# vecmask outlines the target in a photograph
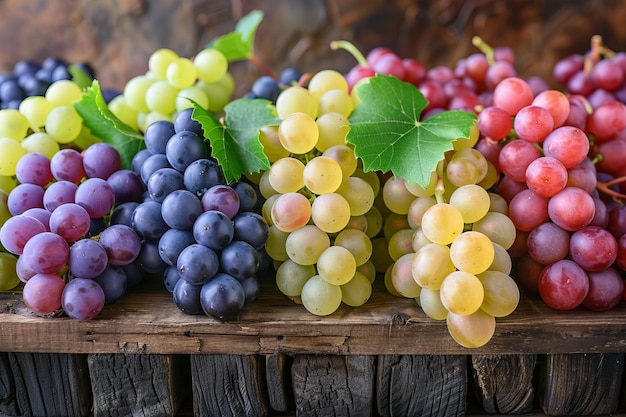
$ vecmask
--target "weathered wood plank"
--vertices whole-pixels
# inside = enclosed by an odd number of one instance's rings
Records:
[[[467,356],[459,355],[454,356],[446,355],[380,355],[378,359],[377,374],[376,397],[378,412],[382,417],[439,416],[463,416],[465,412],[465,405],[467,394]]]
[[[88,359],[91,383],[93,388],[93,417],[118,416],[156,417],[175,416],[179,408],[188,394],[190,386],[190,374],[188,357],[184,355],[114,354],[89,354]]]
[[[571,416],[608,415],[614,413],[617,409],[619,401],[623,376],[625,354],[621,353],[611,354],[550,354],[540,356],[535,386],[539,405],[546,414],[556,416]]]
[[[283,353],[275,353],[266,356],[266,367],[265,367],[267,387],[270,405],[272,410],[283,413],[293,409],[294,405],[293,388],[291,378],[291,365],[293,361],[292,357]]]
[[[529,413],[533,410],[534,400],[534,389],[532,385],[536,359],[536,355],[532,354],[522,355],[471,355],[472,373],[471,384],[481,402],[482,408],[489,414],[524,414]]]
[[[257,355],[192,355],[191,360],[194,415],[209,417],[263,417],[269,414],[269,403],[267,396],[264,371],[265,367],[264,359]]]
[[[11,370],[7,353],[2,352],[0,355],[0,415],[19,415],[19,408],[17,402],[15,385],[13,375]]]

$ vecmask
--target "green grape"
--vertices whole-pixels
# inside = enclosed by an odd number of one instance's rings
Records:
[[[347,225],[345,226],[346,228],[359,230],[365,233],[366,233],[367,227],[367,220],[364,214],[359,216],[350,216]],[[349,208],[348,206],[348,210],[349,212]]]
[[[292,157],[286,157],[278,160],[269,168],[268,180],[271,187],[279,193],[283,194],[297,191],[305,185],[304,180],[304,175],[305,167],[304,163],[297,159]]]
[[[319,99],[317,115],[321,115],[332,112],[341,114],[345,117],[349,117],[355,107],[348,92],[337,89],[330,90],[322,94]]]
[[[162,120],[172,122],[173,118],[172,114],[167,114],[155,111],[151,111],[145,115],[144,123],[142,131],[145,131],[151,124]]]
[[[443,304],[440,297],[440,291],[422,287],[419,298],[419,303],[422,309],[427,316],[435,320],[441,321],[447,319],[448,311]]]
[[[0,177],[0,228],[12,215],[8,207],[8,195],[12,189],[10,183],[5,183],[3,178],[12,178],[10,177]],[[13,187],[14,189],[15,184],[14,182]]]
[[[477,184],[486,190],[492,188],[498,182],[500,178],[500,174],[495,166],[491,162],[487,161],[488,168],[485,177]]]
[[[284,119],[290,115],[296,113],[304,113],[314,119],[318,116],[318,101],[307,89],[296,85],[285,88],[279,95],[276,101],[276,110],[279,118]]]
[[[368,237],[373,238],[378,235],[381,231],[384,223],[382,214],[376,206],[372,206],[364,215],[367,222],[367,226],[366,233]]]
[[[432,290],[439,290],[444,279],[456,269],[450,258],[450,250],[448,246],[431,243],[422,247],[416,252],[412,262],[412,274],[413,278],[420,287]]]
[[[464,223],[462,215],[456,207],[446,203],[438,203],[427,209],[422,218],[421,226],[426,237],[432,242],[444,245],[448,245],[462,233],[464,228]]]
[[[407,217],[408,223],[411,228],[414,229],[421,227],[422,218],[427,209],[437,204],[436,198],[428,196],[430,197],[416,197],[411,203],[408,210]]]
[[[375,198],[374,192],[371,186],[362,178],[351,176],[352,177],[345,178],[339,187],[336,191],[337,193],[342,195],[349,202],[351,209],[351,216],[357,216],[367,213],[373,206]]]
[[[495,317],[505,317],[512,313],[516,308],[519,303],[520,297],[520,293],[517,284],[509,275],[502,272],[487,270],[477,276],[484,288],[485,294],[481,309],[488,314]]]
[[[411,193],[410,193],[405,185],[404,179],[397,177],[389,177],[383,186],[383,199],[388,209],[395,213],[404,215],[408,214],[410,205],[417,198]]]
[[[372,243],[368,236],[364,232],[354,229],[343,229],[335,238],[334,244],[338,246],[342,246],[350,251],[353,255],[356,261],[356,265],[359,266],[368,261],[372,255]]]
[[[481,281],[474,275],[470,273],[462,271],[454,271],[444,278],[439,289],[442,302],[449,312],[460,315],[468,315],[477,311],[483,302],[484,296],[484,290]]]
[[[267,126],[260,129],[259,136],[259,140],[270,163],[273,163],[282,158],[289,156],[289,152],[281,145],[278,135],[278,126]]]
[[[490,201],[490,205],[489,212],[498,212],[503,214],[508,215],[508,204],[504,198],[499,194],[493,192],[489,192]]]
[[[490,204],[490,200],[488,192],[485,189],[478,185],[472,184],[467,184],[456,189],[452,194],[450,198],[449,203],[460,211],[463,217],[464,222],[470,224],[475,222],[483,218],[489,210]]]
[[[362,168],[357,167],[352,176],[354,176],[362,179],[368,183],[372,189],[375,196],[377,196],[379,193],[381,185],[380,179],[376,171],[372,171],[364,172]]]
[[[81,150],[87,149],[90,146],[96,143],[101,142],[101,139],[91,134],[91,131],[87,127],[83,125],[79,134],[73,142],[73,146]]]
[[[17,257],[11,254],[4,252],[0,252],[0,291],[7,291],[12,289],[16,287],[20,284],[20,280],[17,276],[16,271]]]
[[[204,109],[208,109],[209,105],[209,100],[204,90],[194,84],[193,86],[187,87],[180,90],[176,98],[175,105],[176,111],[180,112],[187,108],[193,107],[193,102],[195,102]]]
[[[274,225],[284,232],[292,232],[304,226],[309,222],[311,215],[311,205],[309,201],[304,195],[294,192],[281,194],[274,202],[271,208],[271,218]]]
[[[175,111],[176,99],[180,90],[167,81],[160,80],[151,84],[149,88],[147,89],[145,99],[147,105],[150,111],[169,115]]]
[[[366,276],[371,284],[373,284],[375,280],[376,276],[377,273],[376,268],[372,260],[371,259],[364,263],[364,264],[357,267],[356,270]]]
[[[328,283],[320,275],[315,275],[306,282],[302,289],[301,298],[303,306],[311,313],[320,316],[325,316],[334,313],[340,307],[342,300],[342,292],[340,287],[336,285]]]
[[[0,175],[5,176],[13,176],[16,172],[16,166],[20,158],[26,154],[26,150],[21,145],[18,141],[10,138],[0,137],[0,148],[2,151],[0,154]]]
[[[469,315],[460,315],[449,312],[446,320],[448,331],[451,336],[457,343],[466,348],[475,348],[483,346],[491,340],[495,331],[496,322],[494,317],[486,313],[482,310],[479,310]]]
[[[391,271],[390,281],[396,293],[400,294],[400,296],[407,298],[415,298],[420,296],[421,288],[412,277],[412,263],[414,254],[407,254],[404,255],[394,262]]]
[[[487,270],[494,260],[494,256],[495,250],[491,240],[485,234],[475,231],[466,231],[459,236],[450,244],[450,256],[454,265],[460,270],[472,274],[478,274]]]
[[[473,148],[477,143],[480,136],[480,131],[477,124],[473,124],[470,128],[470,134],[468,138],[456,138],[452,143],[454,151],[459,151],[463,149],[469,148]]]
[[[289,258],[298,263],[304,265],[312,265],[316,263],[323,252],[330,247],[330,239],[327,234],[314,225],[306,225],[290,233],[287,238],[285,246]]]
[[[261,213],[264,218],[268,224],[269,226],[273,225],[273,221],[271,217],[271,210],[275,201],[281,194],[276,193],[270,196],[264,201],[262,206]]]
[[[28,121],[30,128],[35,132],[39,132],[44,125],[47,116],[54,106],[43,96],[30,96],[22,100],[19,106],[19,112],[25,116]]]
[[[228,63],[227,59],[221,51],[213,48],[205,48],[196,55],[193,61],[197,72],[197,77],[202,81],[206,83],[213,83],[218,81],[228,72]]]
[[[196,81],[198,77],[196,67],[190,59],[183,57],[179,57],[169,64],[166,71],[166,77],[168,82],[176,89],[183,89],[192,86]]]
[[[490,240],[500,245],[507,250],[512,246],[515,241],[516,235],[516,228],[512,221],[507,215],[497,212],[488,212],[482,219],[472,225],[472,230],[480,232],[489,237]]]
[[[21,144],[22,148],[28,152],[36,153],[40,153],[44,155],[50,159],[54,156],[54,154],[60,150],[60,146],[58,142],[51,137],[47,133],[43,132],[37,132],[31,134],[22,140]]]
[[[348,92],[348,84],[344,76],[338,71],[330,69],[326,69],[315,73],[309,81],[308,88],[313,96],[319,99],[325,92],[336,89]]]
[[[356,272],[356,262],[351,252],[346,248],[339,246],[330,246],[321,253],[317,261],[317,270],[319,275],[325,280],[332,284],[341,285],[348,283],[352,279]]]
[[[431,241],[425,236],[421,227],[416,228],[414,231],[413,239],[412,243],[412,247],[413,251],[417,253],[421,248],[429,244],[434,243]]]
[[[481,152],[473,148],[464,148],[454,153],[446,168],[446,172],[449,179],[454,185],[459,186],[469,184],[476,184],[483,180],[487,174],[488,170],[488,164],[486,159]]]
[[[407,216],[390,212],[384,220],[383,231],[383,235],[388,241],[397,231],[405,229],[410,229],[410,226],[408,222]]]
[[[289,258],[286,251],[285,246],[287,238],[289,234],[278,229],[275,225],[270,225],[269,232],[265,247],[266,251],[270,257],[276,261],[287,261]]]
[[[82,90],[80,86],[73,81],[69,80],[58,80],[51,84],[46,90],[45,97],[50,104],[54,107],[63,106],[73,106],[74,102],[81,99],[82,95]]]
[[[377,272],[385,272],[389,266],[395,263],[389,254],[387,240],[384,236],[379,236],[371,239],[372,246],[372,255],[370,259],[374,264]]]
[[[138,131],[145,132],[147,126],[146,122],[147,112],[137,112],[137,119],[136,123],[138,127]]]
[[[17,180],[12,176],[10,176],[0,175],[0,191],[2,191],[8,194],[9,193],[18,185]],[[5,204],[6,206],[6,202],[5,200]]]
[[[317,156],[308,161],[304,168],[303,175],[304,184],[312,193],[320,195],[320,194],[333,193],[338,189],[342,182],[343,178],[342,168],[336,160],[326,156]]]
[[[372,286],[368,278],[362,273],[357,271],[349,282],[340,285],[342,294],[342,301],[347,305],[354,307],[362,306],[368,301],[372,293]]]
[[[349,130],[349,122],[346,117],[338,113],[329,112],[321,115],[315,120],[318,127],[319,135],[318,141],[315,146],[319,151],[324,152],[330,147],[335,146],[346,145],[346,137]]]
[[[158,79],[163,80],[167,80],[167,69],[171,63],[178,59],[179,55],[171,49],[162,48],[153,52],[150,56],[148,62],[148,67],[150,72],[155,75]]]
[[[396,297],[405,297],[399,293],[395,288],[392,281],[392,274],[393,268],[395,265],[395,263],[391,263],[384,272],[383,280],[384,282],[385,288],[387,292]]]
[[[389,240],[388,245],[388,250],[391,257],[395,262],[400,257],[405,254],[413,252],[412,246],[413,240],[414,230],[410,229],[402,229],[393,234]]]
[[[347,227],[351,219],[349,203],[341,195],[334,193],[328,193],[316,197],[311,206],[311,218],[316,226],[323,231],[327,233],[336,233]]]
[[[405,186],[410,193],[417,197],[430,197],[434,195],[437,184],[438,178],[436,171],[432,171],[431,174],[429,183],[426,188],[422,187],[420,184],[410,184],[407,182],[405,182]]]
[[[135,130],[138,130],[138,126],[137,121],[138,111],[129,105],[124,95],[120,94],[112,99],[108,104],[109,110],[119,119],[125,124]]]
[[[494,260],[487,270],[492,270],[501,272],[510,275],[512,268],[512,260],[510,255],[507,250],[497,243],[493,242],[494,250]]]
[[[350,176],[355,172],[358,164],[358,160],[355,155],[353,150],[350,146],[344,145],[333,145],[325,150],[322,155],[333,159],[340,165],[344,179]]]
[[[21,142],[25,137],[30,126],[29,121],[22,113],[15,109],[2,109],[0,112],[0,137],[10,138]]]
[[[123,90],[123,94],[129,106],[139,112],[148,112],[149,110],[146,100],[146,93],[148,89],[156,80],[145,75],[140,75],[132,78],[127,82]]]
[[[276,270],[276,283],[279,290],[285,295],[289,297],[300,296],[304,285],[310,278],[317,274],[314,265],[301,265],[289,259],[285,261],[284,260]]]
[[[259,190],[262,196],[266,199],[273,195],[278,194],[278,192],[271,185],[269,178],[269,170],[262,172],[259,183]]]
[[[317,125],[312,117],[304,113],[293,113],[282,120],[278,128],[279,139],[284,148],[290,152],[296,154],[304,154],[312,150],[315,146],[318,140],[319,132]]]
[[[228,81],[231,74],[227,74],[224,78],[225,81],[219,81],[211,83],[206,83],[202,81],[198,81],[195,85],[200,88],[206,93],[209,103],[208,110],[214,113],[219,113],[223,111],[225,106],[229,103],[233,92],[230,86],[232,84]]]

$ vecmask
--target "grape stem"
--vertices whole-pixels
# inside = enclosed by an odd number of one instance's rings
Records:
[[[480,50],[485,56],[489,65],[493,65],[495,63],[494,54],[494,49],[488,44],[479,36],[474,36],[472,39],[472,44]]]
[[[247,58],[252,62],[252,63],[264,73],[269,76],[276,80],[280,79],[279,78],[277,74],[275,73],[260,60],[256,55],[252,54]]]
[[[332,50],[343,49],[350,53],[356,60],[360,66],[365,67],[363,68],[368,68],[369,66],[366,59],[362,53],[358,49],[355,45],[348,41],[344,40],[335,40],[330,43],[330,47]]]
[[[609,181],[603,182],[598,181],[596,187],[600,191],[615,199],[626,200],[626,195],[610,189],[611,186],[619,184],[626,182],[626,175],[621,177],[615,178]]]
[[[585,56],[584,63],[584,72],[585,76],[589,76],[593,68],[601,59],[606,58],[612,58],[615,54],[615,52],[608,48],[603,44],[603,39],[601,35],[593,35],[591,39],[590,52]]]

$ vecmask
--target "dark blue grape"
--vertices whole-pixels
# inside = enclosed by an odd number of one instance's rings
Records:
[[[115,301],[122,297],[125,293],[127,288],[127,277],[125,271],[119,266],[115,266],[109,264],[101,274],[94,278],[94,281],[98,283],[104,292],[105,296],[105,303],[110,303]]]
[[[175,190],[165,197],[162,204],[162,215],[165,222],[173,229],[191,230],[197,217],[203,212],[202,204],[196,195],[189,191],[181,189],[182,190]]]
[[[167,143],[166,150],[166,155],[169,162],[172,167],[182,172],[193,162],[196,160],[206,158],[208,155],[208,149],[202,138],[193,132],[189,131],[183,131],[173,135]]]
[[[106,88],[102,90],[102,94],[105,101],[108,104],[116,97],[120,95],[121,93],[120,91],[114,88]]]
[[[184,131],[190,131],[196,133],[199,137],[204,138],[204,132],[201,125],[198,121],[192,119],[193,108],[186,108],[177,114],[175,118],[173,123],[175,132],[178,133]]]
[[[225,181],[222,169],[213,159],[199,159],[193,162],[185,169],[184,176],[184,182],[185,188],[199,197],[200,197],[210,188],[216,185],[225,184]]]
[[[254,187],[248,183],[243,181],[236,181],[230,184],[231,188],[238,194],[240,202],[240,206],[239,211],[244,212],[252,211],[256,207],[258,200],[258,195]]]
[[[151,154],[144,160],[142,165],[140,169],[140,176],[145,185],[147,185],[148,180],[153,173],[162,168],[172,168],[164,154]]]
[[[279,84],[283,86],[290,86],[294,83],[297,83],[303,75],[300,71],[294,68],[287,68],[281,72],[279,76]]]
[[[245,303],[245,290],[239,281],[230,275],[224,273],[220,273],[210,281],[201,286],[200,301],[202,308],[206,315],[213,317],[217,319],[227,321],[236,319]]]
[[[103,218],[93,218],[91,219],[90,220],[90,227],[88,232],[86,236],[87,237],[97,236],[99,234],[107,228],[107,224]]]
[[[180,276],[175,266],[168,266],[163,273],[163,277],[164,285],[168,292],[173,293],[175,287],[177,282],[181,281]]]
[[[251,89],[253,94],[258,98],[269,100],[275,102],[277,98],[281,91],[277,82],[275,79],[269,76],[262,76],[256,80],[253,84]]]
[[[13,74],[18,77],[23,74],[29,73],[33,74],[42,67],[37,62],[25,60],[20,60],[15,63],[13,70]]]
[[[258,280],[256,276],[252,276],[240,281],[245,293],[245,302],[246,304],[250,303],[254,301],[258,295],[260,291],[260,285]]]
[[[257,249],[257,251],[259,258],[259,265],[258,272],[263,271],[273,266],[273,259],[267,252],[264,245],[264,247]]]
[[[163,234],[159,240],[159,253],[164,262],[171,266],[176,266],[177,260],[180,254],[186,247],[196,243],[192,233],[190,230],[169,229]]]
[[[234,233],[234,229],[233,222],[222,212],[215,210],[211,210],[203,213],[197,218],[192,229],[194,237],[198,243],[203,245],[216,251],[220,251],[232,241]]]
[[[49,85],[49,83],[38,79],[33,73],[26,73],[19,76],[18,83],[24,92],[26,96],[32,96],[36,95],[41,96],[45,95],[45,93]]]
[[[125,272],[127,277],[127,288],[131,288],[139,284],[143,279],[146,274],[141,267],[139,262],[136,258],[136,260],[128,264],[122,266],[122,268]]]
[[[148,241],[158,241],[160,238],[169,228],[163,219],[161,213],[161,203],[154,201],[145,201],[138,205],[133,212],[132,217],[132,226],[139,236]]]
[[[46,58],[45,58],[41,65],[42,68],[48,70],[53,71],[56,67],[61,66],[68,66],[69,64],[65,59],[58,57],[51,56]]]
[[[129,202],[139,202],[145,190],[144,185],[139,175],[134,172],[133,170],[122,169],[112,173],[106,180],[113,189],[115,196],[115,204],[121,204]]]
[[[0,84],[0,99],[3,103],[7,103],[13,100],[22,100],[25,98],[25,94],[21,87],[18,84],[17,80],[13,78],[14,79],[8,79]]]
[[[141,176],[141,170],[144,163],[146,159],[153,155],[150,151],[144,148],[138,151],[133,157],[131,161],[131,170]],[[144,183],[145,185],[145,180]]]
[[[73,79],[71,74],[66,66],[61,65],[56,67],[55,67],[51,75],[51,80],[53,83],[60,80],[69,80]]]
[[[182,173],[173,168],[161,168],[154,172],[147,181],[147,190],[150,197],[154,200],[162,203],[165,198],[173,191],[182,189],[184,188],[183,177]]]
[[[150,274],[157,274],[163,272],[168,265],[160,258],[158,247],[158,242],[144,241],[141,242],[141,249],[137,260],[142,270]]]
[[[255,94],[250,91],[251,92],[246,92],[242,97],[242,98],[253,99],[257,98]]]
[[[243,241],[234,241],[222,249],[220,256],[220,262],[221,270],[239,280],[245,279],[257,273],[259,263],[258,254],[255,248]]]
[[[40,68],[35,74],[35,76],[37,79],[47,83],[48,85],[51,84],[51,79],[52,71],[48,69],[44,68]]]
[[[211,249],[205,246],[198,244],[192,244],[182,250],[178,257],[176,266],[181,278],[195,285],[200,285],[205,283],[212,279],[217,273],[219,269],[219,259],[217,254]]]
[[[258,249],[264,246],[269,236],[269,226],[266,220],[259,214],[252,212],[241,212],[233,219],[234,229],[234,234],[233,239],[237,241],[243,241],[249,244],[256,249]]]
[[[203,314],[203,310],[200,301],[200,294],[202,287],[201,285],[194,285],[180,278],[176,283],[172,292],[174,303],[178,309],[187,314],[194,315]]]
[[[154,154],[165,154],[166,150],[166,145],[170,138],[175,134],[174,125],[172,122],[165,120],[160,120],[150,124],[146,129],[144,136],[144,141],[147,149]]]

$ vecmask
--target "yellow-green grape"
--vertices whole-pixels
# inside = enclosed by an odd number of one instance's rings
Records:
[[[156,80],[145,75],[140,75],[132,78],[127,82],[123,90],[123,94],[129,106],[139,112],[148,112],[149,110],[146,100],[146,93],[148,89]]]
[[[404,215],[408,214],[410,205],[416,197],[407,190],[404,179],[397,177],[389,177],[383,186],[383,197],[385,204],[392,212]]]
[[[286,241],[286,250],[289,258],[298,263],[305,265],[312,265],[316,263],[323,252],[330,247],[330,239],[327,234],[314,225],[305,225],[289,234]]]
[[[507,250],[500,245],[492,241],[494,248],[494,260],[487,270],[492,270],[501,272],[510,275],[512,268],[512,260],[510,255]]]
[[[486,190],[494,186],[498,182],[500,178],[500,174],[495,166],[491,162],[487,161],[488,168],[485,177],[477,184]]]
[[[439,290],[445,278],[450,274],[456,270],[456,269],[450,258],[450,250],[448,246],[431,243],[422,247],[416,252],[412,262],[412,275],[417,284],[423,288],[427,288],[431,290]]]
[[[18,185],[17,180],[12,176],[0,175],[0,191],[3,191],[8,194],[9,193]]]
[[[290,152],[296,154],[304,154],[312,150],[315,146],[319,137],[319,131],[315,120],[310,116],[304,113],[292,113],[281,121],[278,132],[280,141],[284,148]]]
[[[317,262],[317,270],[319,275],[328,282],[337,285],[342,285],[350,281],[356,273],[356,262],[351,252],[346,248],[339,246],[330,246],[321,253]]]
[[[138,112],[137,115],[137,119],[136,123],[138,127],[138,130],[144,133],[148,125],[146,123],[147,112]]]
[[[273,221],[271,217],[271,210],[275,201],[275,200],[282,195],[277,193],[270,196],[264,201],[262,206],[261,213],[264,218],[270,227],[273,225]]]
[[[171,49],[165,48],[160,48],[153,52],[150,56],[148,62],[148,67],[150,72],[155,75],[158,79],[165,80],[167,79],[167,69],[171,63],[178,59],[179,55]]]
[[[284,119],[288,116],[294,113],[304,113],[314,119],[318,116],[318,100],[307,89],[300,86],[295,85],[285,88],[279,95],[276,101],[276,110],[279,118]]]
[[[388,241],[397,231],[410,228],[407,218],[407,216],[394,213],[389,213],[385,219],[384,218],[383,233],[384,236]]]
[[[441,301],[440,294],[440,290],[434,290],[424,287],[421,288],[419,299],[419,303],[422,309],[427,316],[435,320],[441,321],[447,319],[448,311],[445,307]]]
[[[378,235],[381,231],[384,223],[382,214],[376,206],[372,206],[364,215],[367,222],[367,226],[366,233],[368,237],[373,238]]]
[[[286,240],[290,233],[282,231],[274,225],[269,227],[269,232],[265,247],[266,251],[271,258],[277,261],[287,261],[289,257],[286,251]]]
[[[39,132],[44,125],[47,116],[54,106],[43,96],[28,96],[20,104],[18,109],[20,113],[24,115],[28,121],[31,129],[35,132]]]
[[[196,55],[193,62],[196,68],[198,78],[205,83],[211,83],[219,81],[228,71],[228,61],[222,52],[213,48],[205,48]]]
[[[456,152],[448,163],[446,169],[447,176],[451,183],[458,187],[467,184],[476,184],[483,180],[487,174],[488,170],[487,160],[481,152],[472,148],[465,148]]]
[[[366,276],[371,284],[373,284],[375,280],[377,272],[375,266],[371,258],[365,263],[357,267],[357,272],[359,272]]]
[[[385,273],[384,274],[383,279],[385,287],[388,292],[395,297],[405,297],[399,293],[395,288],[392,281],[392,274],[393,268],[395,265],[395,263],[393,263],[388,266],[386,270],[380,271]]]
[[[269,199],[269,197],[279,193],[272,186],[269,180],[270,171],[268,170],[262,173],[260,178],[259,185],[259,190],[261,194],[265,199]]]
[[[337,161],[329,157],[323,156],[317,156],[308,161],[304,168],[303,175],[304,184],[309,190],[315,194],[323,194],[335,192],[341,184],[343,179],[343,173],[341,167]]]
[[[462,271],[454,271],[444,278],[439,289],[442,302],[449,312],[460,315],[468,315],[477,311],[483,302],[484,296],[484,290],[481,281],[474,275],[470,273]]]
[[[496,321],[494,316],[489,315],[482,310],[479,310],[474,313],[469,315],[459,315],[449,312],[446,319],[448,331],[452,338],[460,345],[467,348],[475,348],[483,346],[491,340],[495,332]]]
[[[8,195],[12,189],[10,183],[5,184],[3,178],[12,178],[10,177],[0,177],[0,228],[12,215],[8,207]]]
[[[463,149],[469,148],[473,148],[477,143],[480,136],[480,131],[477,124],[475,122],[470,128],[470,134],[468,138],[458,138],[451,142],[455,151],[459,151]]]
[[[345,229],[338,234],[335,238],[334,244],[338,246],[342,246],[350,251],[354,256],[357,266],[360,266],[369,260],[372,254],[372,243],[368,236],[364,232],[354,229]]]
[[[306,282],[302,290],[301,297],[302,303],[306,310],[313,314],[320,316],[325,316],[333,313],[340,307],[342,300],[342,292],[340,287],[336,285],[328,283],[320,275],[315,275]]]
[[[364,215],[359,215],[361,216],[350,216],[349,220],[346,226],[346,228],[356,229],[361,231],[366,232],[367,228],[367,220]]]
[[[209,100],[205,92],[199,86],[193,85],[194,86],[187,87],[180,90],[176,98],[175,106],[177,112],[180,112],[187,108],[193,107],[193,102],[196,102],[200,107],[204,109],[208,109],[209,105]]]
[[[489,210],[490,204],[490,200],[488,192],[485,189],[478,185],[472,184],[467,184],[456,189],[452,194],[450,198],[449,203],[460,211],[463,217],[464,223],[471,224],[483,218]]]
[[[426,237],[432,242],[444,245],[448,245],[459,236],[463,233],[464,223],[462,215],[456,207],[446,203],[438,203],[427,209],[422,218],[421,226]]]
[[[372,255],[370,259],[374,264],[377,272],[385,272],[389,266],[395,263],[388,252],[388,248],[387,239],[382,236],[380,236],[372,239],[371,241],[373,250],[372,251]]]
[[[286,157],[278,160],[269,168],[268,180],[271,187],[279,193],[283,194],[297,191],[305,185],[304,180],[304,176],[305,166],[302,161],[292,157]]]
[[[381,186],[381,181],[376,171],[372,171],[364,172],[362,168],[358,167],[351,176],[357,177],[362,179],[369,184],[372,189],[375,196],[378,196]]]
[[[82,95],[82,90],[80,86],[73,81],[69,80],[59,80],[52,83],[47,89],[44,97],[51,103],[53,107],[62,106],[72,106],[74,102],[81,99]]]
[[[199,80],[195,85],[203,90],[207,95],[209,103],[208,110],[214,113],[219,113],[223,111],[225,106],[229,103],[233,92],[230,87],[231,83],[228,81],[230,73],[227,73],[224,78],[225,82],[221,80],[213,83],[206,83]]]
[[[300,296],[304,285],[310,278],[317,274],[314,265],[301,265],[288,259],[286,261],[282,262],[276,270],[276,283],[279,290],[285,295],[289,297]]]
[[[425,236],[421,227],[416,228],[414,231],[413,239],[412,243],[412,247],[413,251],[417,253],[421,248],[429,244],[434,243],[431,241]]]
[[[372,293],[372,286],[368,278],[362,273],[357,271],[349,282],[341,285],[342,297],[342,301],[347,305],[354,307],[362,306],[368,301]]]
[[[346,117],[338,113],[329,112],[319,116],[316,120],[319,132],[319,138],[315,148],[324,153],[329,147],[340,145],[346,145],[346,137],[349,130],[349,122]]]
[[[393,234],[389,240],[388,247],[389,253],[392,259],[395,261],[405,254],[413,252],[412,245],[413,240],[414,230],[410,229],[402,229]]]
[[[7,291],[12,289],[16,287],[21,281],[17,276],[16,272],[17,257],[11,254],[4,252],[0,252],[0,291]]]
[[[338,162],[341,168],[344,178],[351,176],[355,171],[358,164],[358,160],[355,155],[353,150],[350,146],[344,145],[335,145],[328,148],[323,152],[323,156],[331,158]]]
[[[478,274],[487,270],[494,260],[494,254],[495,250],[489,237],[480,232],[472,231],[468,231],[463,233],[454,240],[450,246],[450,256],[457,269],[473,274]]]
[[[147,105],[150,111],[168,115],[174,112],[176,108],[176,99],[179,93],[179,89],[167,81],[160,80],[151,84],[149,88],[147,89],[145,99]]]
[[[16,172],[16,166],[20,158],[26,154],[26,150],[21,145],[18,141],[10,138],[0,137],[0,148],[2,151],[0,154],[0,175],[5,176],[13,176]]]
[[[498,317],[504,317],[509,315],[516,309],[520,299],[520,293],[517,284],[509,275],[502,272],[489,270],[482,273],[477,276],[484,288],[485,294],[481,309],[491,316]]]
[[[420,296],[421,288],[412,277],[412,263],[414,254],[406,254],[393,263],[390,280],[396,292],[403,297],[410,298],[415,298]]]
[[[407,216],[408,224],[412,229],[416,229],[421,226],[422,218],[426,210],[431,207],[438,203],[435,198],[430,196],[428,197],[416,197],[411,203],[408,210]]]
[[[348,84],[344,76],[338,71],[330,69],[326,69],[315,73],[309,81],[308,86],[309,91],[317,98],[321,97],[325,92],[336,89],[348,92]]]
[[[318,109],[317,114],[321,115],[332,112],[334,113],[338,113],[348,118],[353,111],[354,105],[348,92],[343,90],[335,89],[334,90],[330,90],[322,94],[319,99]]]
[[[135,130],[138,130],[138,126],[137,121],[138,111],[129,105],[124,95],[120,94],[115,97],[108,103],[108,107],[111,112],[119,119],[125,124]]]
[[[480,232],[488,236],[490,240],[500,245],[508,250],[514,243],[516,236],[516,229],[511,219],[507,215],[496,212],[488,212],[482,219],[472,225],[472,230]]]
[[[0,112],[0,137],[4,137],[13,139],[17,141],[20,141],[24,139],[30,126],[27,118],[16,109],[2,109]]]
[[[316,197],[311,206],[311,218],[313,222],[318,228],[327,233],[337,233],[346,227],[351,219],[349,203],[341,195],[334,193],[328,193]]]
[[[188,58],[183,57],[179,57],[168,65],[166,72],[167,81],[173,86],[178,89],[186,88],[194,84],[198,77],[196,67],[192,61]]]
[[[292,232],[304,226],[309,222],[311,215],[311,205],[308,199],[303,195],[292,191],[291,193],[281,194],[274,202],[271,209],[271,216],[273,224],[281,230],[287,232]]]
[[[58,142],[51,137],[47,133],[43,132],[37,132],[31,134],[24,139],[20,143],[23,149],[24,149],[28,152],[35,153],[40,153],[44,155],[50,159],[54,156],[54,154],[60,150],[60,146]]]
[[[508,215],[508,204],[504,198],[499,194],[493,192],[489,192],[490,202],[490,207],[489,212],[498,212],[503,214]]]
[[[351,215],[356,216],[367,213],[373,206],[375,198],[374,192],[371,186],[364,180],[361,178],[352,176],[345,179],[336,191],[337,193],[342,195],[349,202],[351,209]]]
[[[96,143],[101,142],[101,139],[93,135],[92,135],[91,131],[87,127],[83,125],[78,135],[73,142],[73,146],[81,150],[87,149],[90,146]]]
[[[289,156],[289,152],[281,145],[278,135],[278,126],[267,126],[260,129],[259,136],[259,140],[270,163],[273,163],[282,158]]]
[[[161,120],[170,121],[170,123],[173,119],[172,114],[167,114],[155,111],[151,111],[145,115],[144,124],[142,131],[145,131],[147,127],[151,125],[151,124]]]
[[[437,184],[438,178],[436,171],[432,171],[428,185],[424,188],[419,184],[411,184],[405,181],[405,186],[409,192],[417,197],[429,197],[434,195]]]

